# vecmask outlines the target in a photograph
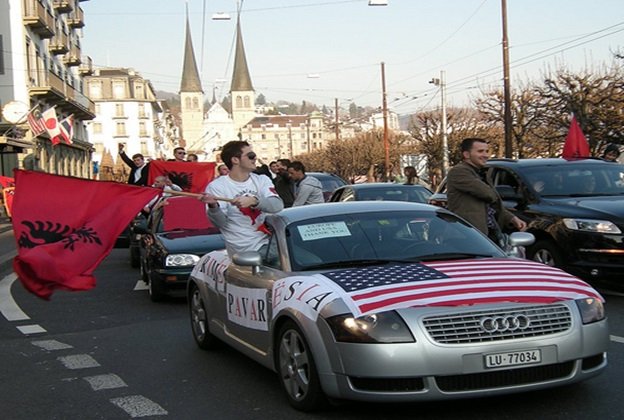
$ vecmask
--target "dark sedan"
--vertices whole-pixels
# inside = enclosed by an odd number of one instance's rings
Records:
[[[165,200],[165,204],[154,209],[148,219],[146,227],[138,225],[134,227],[134,232],[141,235],[140,248],[140,261],[141,277],[149,286],[149,290],[152,301],[159,301],[172,292],[177,291],[184,291],[190,273],[201,256],[211,251],[225,248],[224,240],[218,229],[211,224],[205,213],[205,205],[193,197],[172,197]]]
[[[331,202],[362,201],[401,201],[421,203],[427,203],[432,192],[425,187],[418,185],[409,185],[389,183],[366,183],[362,184],[345,185],[336,189],[329,200]]]

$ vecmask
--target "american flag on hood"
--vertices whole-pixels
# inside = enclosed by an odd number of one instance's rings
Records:
[[[585,282],[558,269],[535,262],[516,259],[477,259],[436,262],[383,265],[328,272],[319,275],[330,279],[344,291],[343,299],[357,317],[364,314],[416,306],[456,306],[503,302],[540,303],[550,303],[558,301],[591,297],[604,301],[600,294]]]

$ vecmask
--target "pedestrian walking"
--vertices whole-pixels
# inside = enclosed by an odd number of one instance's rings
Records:
[[[316,178],[311,176],[307,176],[305,172],[305,167],[301,161],[293,161],[288,166],[288,174],[295,184],[295,196],[293,204],[293,207],[303,205],[324,203],[325,201],[323,195],[321,182]]]

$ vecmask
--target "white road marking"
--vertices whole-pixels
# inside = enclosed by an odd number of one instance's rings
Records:
[[[148,290],[149,288],[147,284],[142,280],[138,280],[133,290],[135,291],[144,290]]]
[[[97,361],[90,356],[86,354],[80,354],[76,355],[71,355],[57,358],[66,368],[71,369],[80,369],[98,367],[101,365]]]
[[[43,333],[47,332],[44,328],[37,324],[33,324],[31,325],[27,325],[19,326],[15,327],[21,332],[26,335],[31,334]]]
[[[94,391],[97,391],[105,389],[112,389],[124,387],[127,387],[127,384],[118,376],[114,374],[106,374],[104,375],[99,375],[95,376],[85,377],[83,379],[88,382]]]
[[[624,337],[614,336],[616,335],[610,335],[610,340],[616,342],[624,344]]]
[[[30,319],[28,315],[25,314],[17,304],[13,298],[10,291],[11,286],[18,276],[14,273],[11,273],[0,280],[0,313],[9,321],[17,321]]]
[[[169,413],[159,405],[145,397],[138,395],[130,396],[111,399],[110,402],[122,409],[133,418],[160,415],[166,415]]]
[[[40,341],[32,341],[31,344],[42,348],[45,350],[51,351],[58,350],[69,349],[73,348],[73,346],[60,342],[56,340],[44,340]]]

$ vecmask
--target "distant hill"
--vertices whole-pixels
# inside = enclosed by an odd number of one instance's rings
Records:
[[[169,100],[173,99],[174,100],[179,101],[179,96],[178,94],[164,91],[157,90],[155,93],[157,98],[161,100]]]

